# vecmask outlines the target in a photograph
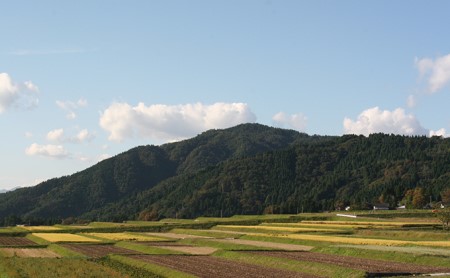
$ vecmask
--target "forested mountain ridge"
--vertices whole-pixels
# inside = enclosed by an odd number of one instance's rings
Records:
[[[257,124],[244,124],[228,129],[207,131],[191,139],[160,146],[140,146],[101,162],[85,170],[69,176],[49,180],[31,188],[23,188],[10,192],[0,194],[0,222],[4,217],[30,219],[65,218],[70,216],[77,217],[108,204],[112,204],[147,189],[151,188],[163,180],[186,172],[193,173],[206,167],[214,165],[224,160],[254,155],[258,153],[286,147],[298,140],[308,140],[310,136],[290,130],[276,129]]]
[[[350,205],[354,208],[364,208],[375,202],[386,202],[394,206],[400,201],[412,203],[407,195],[417,188],[424,199],[440,200],[444,191],[450,187],[450,139],[375,134],[368,137],[349,135],[337,137],[310,136],[290,130],[277,129],[257,124],[246,124],[223,130],[211,130],[189,140],[158,146],[142,146],[130,150],[73,175],[47,181],[31,188],[20,189],[0,195],[0,218],[5,222],[54,218],[56,222],[69,216],[92,220],[154,219],[164,217],[228,216],[235,214],[256,214],[265,212],[290,213],[333,209],[337,206]]]

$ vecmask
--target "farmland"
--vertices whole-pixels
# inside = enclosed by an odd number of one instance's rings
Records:
[[[194,220],[168,219],[153,222],[133,221],[121,223],[95,222],[85,226],[74,226],[66,225],[5,228],[0,237],[0,277],[29,277],[240,277],[367,277],[430,274],[440,273],[444,277],[450,277],[450,235],[434,218],[420,217],[408,218],[403,211],[401,218],[396,218],[394,211],[389,218],[370,216],[363,214],[349,220],[331,213],[288,215],[240,216],[226,218],[201,218]],[[17,233],[18,228],[26,233]],[[40,266],[46,269],[40,272]]]

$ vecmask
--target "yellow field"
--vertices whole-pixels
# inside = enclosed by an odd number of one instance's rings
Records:
[[[51,231],[60,230],[62,229],[54,226],[22,226],[19,228],[25,229],[29,231]]]
[[[94,239],[79,235],[75,234],[63,233],[33,233],[32,235],[43,239],[50,242],[100,242],[100,240]]]
[[[363,245],[378,245],[389,246],[412,245],[428,246],[443,247],[450,247],[450,241],[415,241],[393,240],[381,239],[359,238],[345,237],[333,236],[317,235],[295,234],[285,234],[281,235],[270,235],[270,236],[287,238],[303,240],[320,241],[337,243],[341,243]],[[253,234],[251,235],[262,236],[264,235],[258,234]]]
[[[117,241],[123,240],[128,241],[162,241],[166,240],[161,238],[148,236],[128,233],[86,233],[84,234],[88,235],[105,239]]]
[[[233,225],[217,225],[216,228],[220,230],[221,229],[238,229],[236,230],[242,229],[246,229],[265,230],[272,231],[293,232],[291,233],[300,232],[316,232],[314,231],[321,232],[336,232],[343,231],[338,229],[319,228],[297,227],[289,227],[271,226],[259,225],[255,226]]]

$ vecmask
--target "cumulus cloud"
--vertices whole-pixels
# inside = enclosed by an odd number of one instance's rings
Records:
[[[64,149],[65,148],[61,145],[40,145],[36,143],[32,143],[27,149],[26,147],[25,153],[30,156],[39,156],[52,158],[61,159],[68,158],[70,155],[68,151]]]
[[[428,90],[430,93],[434,93],[441,89],[445,86],[450,82],[450,53],[448,55],[436,58],[435,60],[429,58],[417,59],[417,57],[415,62],[421,78],[425,78],[428,84]]]
[[[56,130],[49,131],[47,134],[47,140],[60,143],[83,143],[88,142],[94,139],[95,136],[86,129],[84,129],[80,131],[74,136],[65,136],[65,133],[63,129],[54,129]]]
[[[287,126],[296,130],[304,132],[306,128],[307,124],[307,117],[300,113],[296,114],[288,115],[283,112],[278,112],[280,113],[275,114],[272,118],[275,124],[282,127]]]
[[[428,135],[429,131],[421,126],[421,125],[414,115],[405,113],[404,109],[398,108],[393,111],[381,110],[377,107],[373,107],[364,111],[358,116],[356,120],[345,118],[343,123],[344,129],[344,133],[349,134],[357,134],[368,135],[374,133],[379,133],[409,135]]]
[[[28,109],[33,108],[38,105],[38,98],[37,93],[39,90],[37,86],[30,81],[28,81],[21,83],[15,83],[7,73],[0,73],[0,113],[2,113],[11,107],[15,106],[15,107]]]
[[[436,131],[432,130],[429,131],[429,135],[430,137],[433,136],[450,137],[450,134],[448,134],[445,128],[442,128]]]
[[[253,122],[257,119],[246,103],[216,103],[211,105],[207,105],[200,103],[180,105],[154,105],[146,106],[143,102],[133,107],[126,103],[114,103],[103,111],[100,117],[99,123],[102,128],[110,133],[109,140],[114,141],[122,141],[127,138],[137,137],[144,138],[149,138],[161,140],[180,140],[197,134],[208,129],[217,128],[227,128],[242,123]]]
[[[62,101],[58,100],[56,101],[56,105],[61,109],[65,111],[66,111],[66,118],[71,120],[76,118],[77,114],[74,112],[79,109],[87,106],[87,100],[83,98],[80,98],[79,100],[75,102],[71,101]]]
[[[56,129],[47,133],[47,140],[52,141],[58,142],[62,141],[62,140],[64,136],[64,130],[62,129]]]

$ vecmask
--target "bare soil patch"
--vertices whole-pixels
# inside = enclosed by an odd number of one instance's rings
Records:
[[[332,264],[344,267],[363,270],[369,273],[403,273],[407,274],[422,273],[450,273],[450,268],[439,267],[418,265],[406,263],[394,262],[389,261],[375,260],[346,256],[327,254],[308,252],[291,252],[269,251],[240,251],[242,252],[288,259],[302,261],[306,261],[330,264]]]
[[[144,233],[151,236],[160,237],[162,237],[174,239],[206,239],[211,238],[213,237],[202,236],[185,234],[169,233]]]
[[[95,244],[97,245],[87,244],[59,244],[62,246],[69,249],[93,258],[98,258],[103,257],[109,254],[118,254],[122,255],[135,254],[143,254],[140,252],[131,250],[111,245],[101,245]]]
[[[259,247],[264,247],[278,249],[293,251],[308,251],[314,248],[315,247],[309,246],[299,245],[293,244],[277,243],[273,242],[257,241],[253,240],[235,239],[213,239],[210,241],[222,242],[227,243],[238,244],[254,246]]]
[[[16,237],[0,236],[0,246],[29,246],[36,245],[38,244],[32,241],[27,238],[23,237]]]
[[[42,248],[0,248],[0,252],[4,254],[7,257],[12,257],[35,258],[57,258],[61,257],[60,255],[51,250],[46,249]]]
[[[194,256],[172,255],[133,255],[132,258],[170,268],[195,275],[199,277],[220,277],[227,278],[244,277],[248,278],[271,277],[316,277],[312,275],[283,270],[269,268],[261,266],[236,262],[220,258],[205,256]]]

